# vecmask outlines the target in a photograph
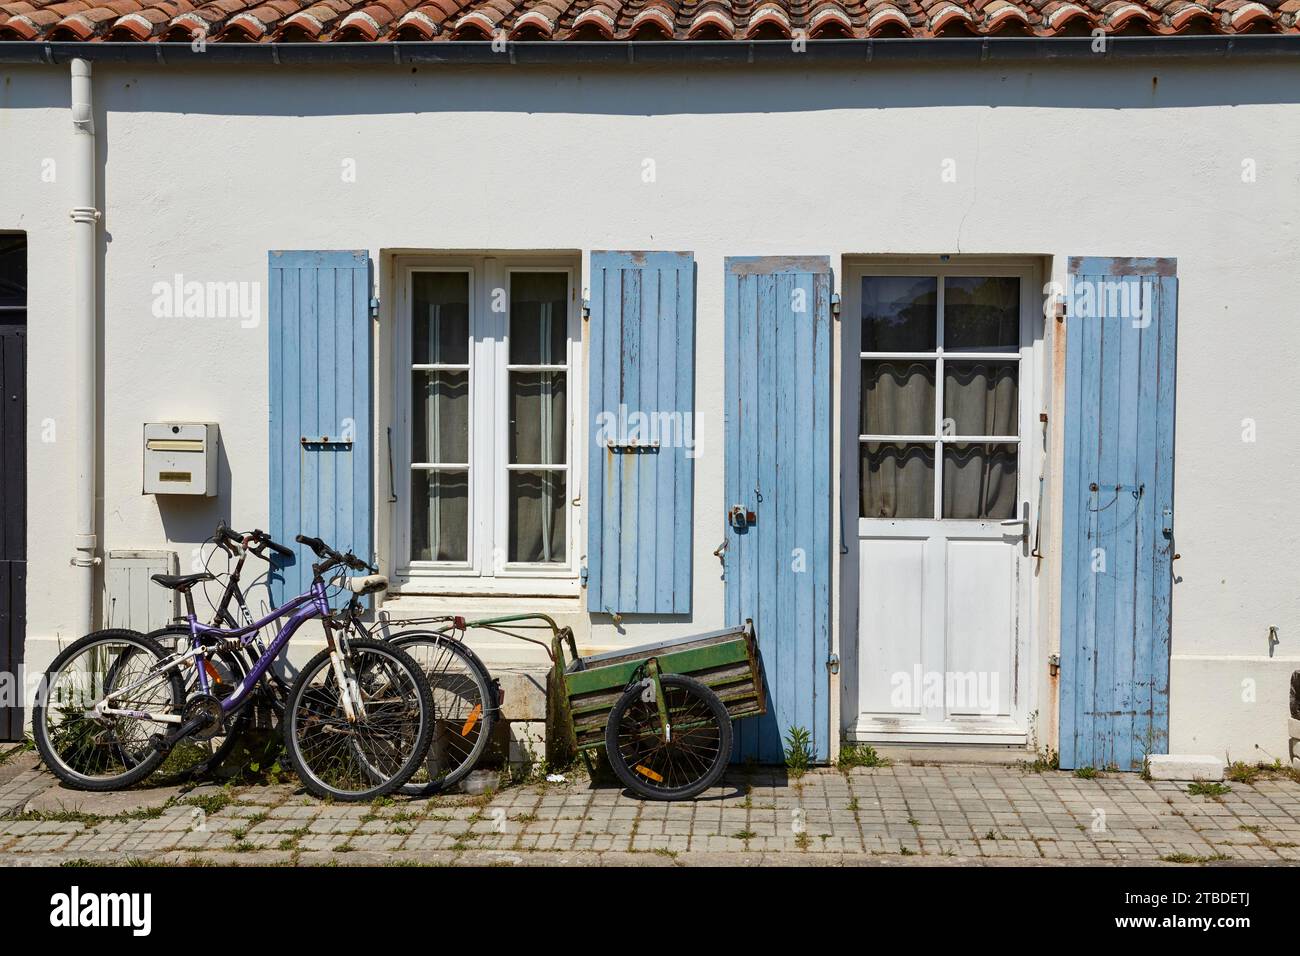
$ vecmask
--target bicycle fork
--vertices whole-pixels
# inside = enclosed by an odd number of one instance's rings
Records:
[[[336,640],[332,630],[327,627],[327,635],[331,662],[336,680],[340,689],[340,696],[346,717],[351,724],[366,717],[365,707],[356,675],[344,655],[341,641]]]

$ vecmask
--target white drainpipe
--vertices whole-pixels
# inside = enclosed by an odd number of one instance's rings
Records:
[[[96,207],[96,141],[93,119],[92,64],[79,58],[71,61],[71,103],[74,137],[72,161],[74,280],[74,316],[73,321],[75,398],[74,421],[76,485],[76,525],[72,563],[78,570],[74,594],[73,637],[82,635],[94,629],[94,590],[97,564],[96,509],[97,336],[96,289],[97,224],[102,215]]]

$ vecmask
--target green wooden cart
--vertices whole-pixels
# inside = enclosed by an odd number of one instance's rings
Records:
[[[688,799],[717,783],[731,757],[732,720],[766,713],[761,661],[751,620],[744,625],[580,658],[571,632],[564,628],[553,639],[554,670],[550,690],[557,711],[552,727],[567,729],[570,744],[583,752],[605,746],[609,763],[621,782],[644,797],[669,800]]]
[[[401,621],[402,626],[432,625],[455,637],[477,629],[495,632],[546,647],[552,661],[547,694],[548,715],[547,762],[563,763],[580,753],[605,747],[611,767],[626,786],[647,798],[667,800],[688,799],[717,783],[731,757],[732,720],[765,714],[767,706],[760,655],[751,620],[739,626],[586,657],[579,656],[573,632],[545,614],[520,614],[472,620],[458,616]]]

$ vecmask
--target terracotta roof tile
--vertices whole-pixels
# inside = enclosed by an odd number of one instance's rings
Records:
[[[1054,35],[1091,31],[1162,34],[1189,33],[1300,32],[1300,0],[0,0],[0,40],[138,41],[189,40],[197,34],[212,42],[374,42],[416,40],[480,40],[502,35],[518,40],[616,39],[720,39],[919,37],[978,35]]]

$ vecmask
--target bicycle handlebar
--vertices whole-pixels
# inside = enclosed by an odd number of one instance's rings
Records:
[[[300,534],[295,536],[296,541],[311,548],[318,557],[326,559],[324,563],[317,566],[318,574],[340,564],[357,571],[375,571],[370,565],[350,552],[343,554],[329,547],[318,537],[312,537]]]
[[[294,553],[291,549],[276,542],[260,529],[254,529],[251,533],[241,534],[231,529],[223,521],[219,521],[214,536],[218,544],[224,547],[231,545],[248,548],[251,552],[266,560],[265,550],[268,549],[283,557],[292,557]]]

